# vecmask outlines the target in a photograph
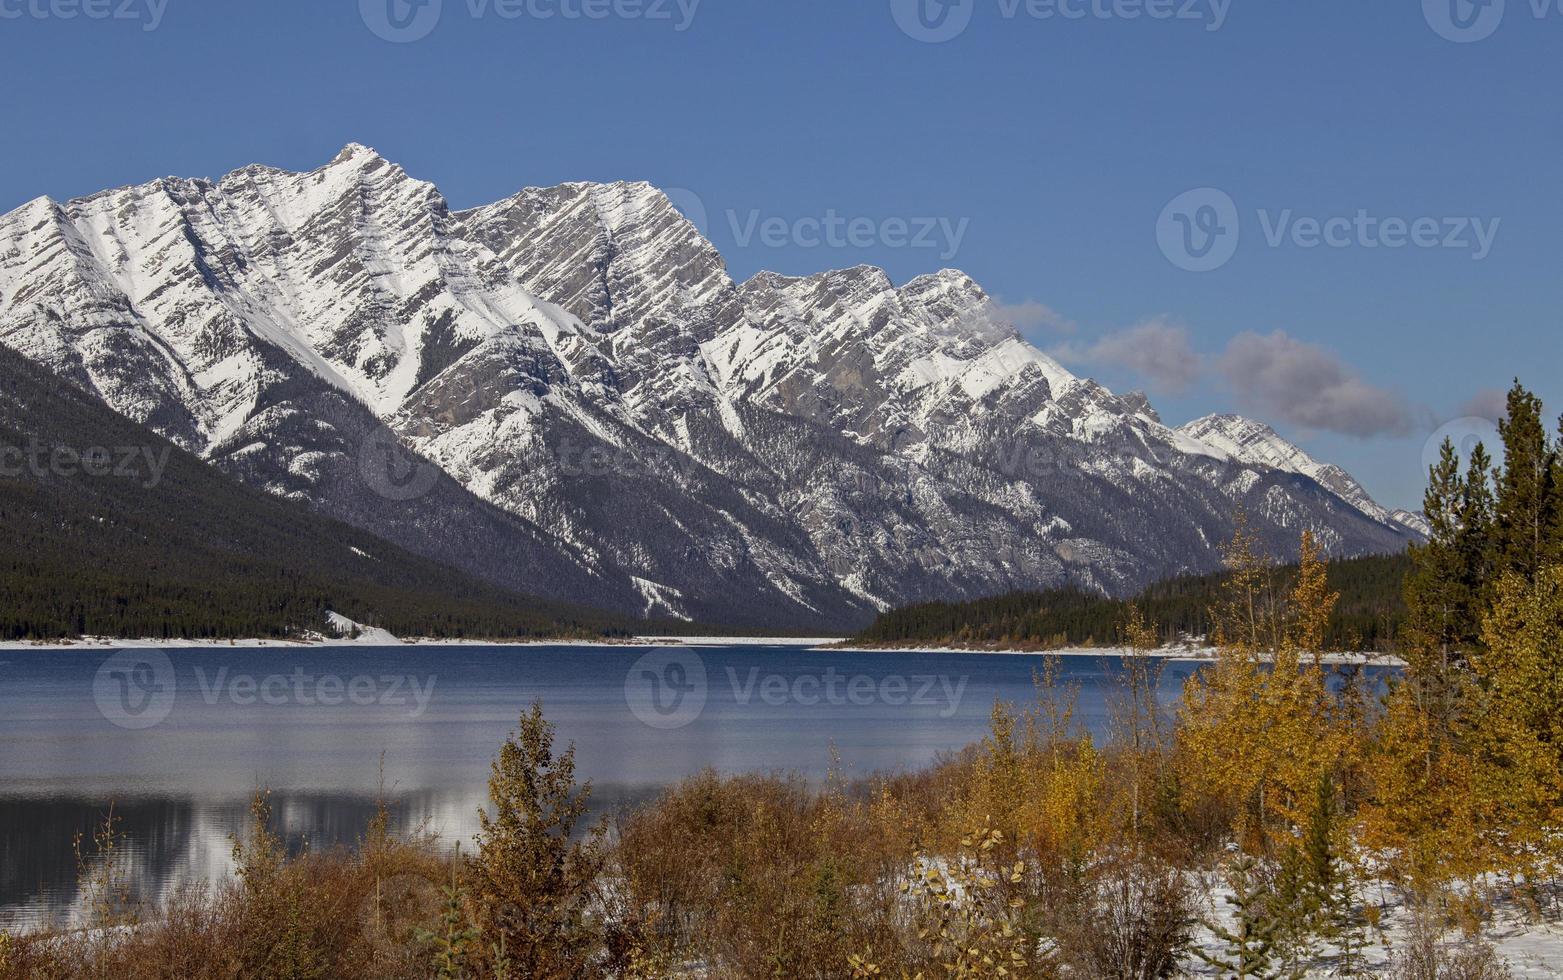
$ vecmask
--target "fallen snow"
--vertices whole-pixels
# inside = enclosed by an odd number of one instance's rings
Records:
[[[363,625],[335,612],[327,611],[328,626],[340,636],[352,643],[367,645],[390,645],[402,643],[400,639],[388,631],[380,628]]]

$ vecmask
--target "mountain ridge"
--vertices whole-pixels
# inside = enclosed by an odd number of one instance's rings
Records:
[[[948,268],[898,285],[867,265],[792,278],[766,272],[735,283],[720,254],[658,189],[641,181],[528,188],[492,205],[453,211],[436,188],[356,143],[323,167],[302,174],[252,164],[215,181],[166,178],[62,203],[35,201],[0,219],[0,340],[233,475],[510,588],[627,612],[766,626],[841,628],[906,602],[1067,585],[1118,595],[1168,575],[1210,570],[1237,507],[1249,510],[1270,548],[1286,555],[1305,526],[1338,555],[1399,550],[1415,533],[1325,470],[1279,467],[1213,447],[1163,424],[1142,394],[1119,396],[1030,346],[971,277]],[[403,486],[372,459],[387,452],[413,482]]]

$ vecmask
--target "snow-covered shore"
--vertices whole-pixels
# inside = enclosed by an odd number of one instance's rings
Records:
[[[643,635],[618,640],[598,639],[458,639],[402,638],[380,629],[361,626],[342,619],[343,636],[317,634],[298,639],[237,638],[217,640],[108,638],[98,637],[45,641],[0,641],[0,650],[230,649],[295,649],[357,647],[560,647],[686,646],[691,647],[776,646],[798,648],[823,653],[867,653],[876,654],[1098,657],[1129,656],[1130,649],[1118,647],[1091,647],[1056,649],[1019,649],[990,647],[853,645],[849,639],[837,637],[693,636]],[[1323,663],[1334,665],[1404,666],[1403,661],[1393,656],[1370,653],[1325,653]],[[1159,649],[1152,655],[1171,662],[1207,663],[1215,660],[1215,648],[1179,646]],[[355,626],[360,631],[356,637],[351,635]]]
[[[848,640],[829,649],[841,652],[872,653],[957,654],[1006,656],[1113,657],[1129,656],[1133,651],[1124,647],[1089,647],[1050,649],[1023,649],[985,646],[906,646],[852,645]],[[1337,652],[1324,654],[1321,659],[1325,664],[1340,665],[1370,664],[1395,667],[1404,666],[1404,662],[1394,656],[1368,652]],[[1151,655],[1168,661],[1205,663],[1214,661],[1217,651],[1215,647],[1181,645],[1156,649]]]
[[[99,651],[125,649],[321,649],[349,647],[553,647],[696,646],[787,646],[807,648],[821,648],[841,642],[839,638],[752,637],[688,637],[640,636],[619,640],[597,639],[547,639],[523,640],[400,638],[383,630],[367,629],[355,638],[344,636],[329,637],[323,635],[297,639],[236,638],[231,640],[147,639],[92,637],[54,641],[0,641],[0,651],[21,650]]]

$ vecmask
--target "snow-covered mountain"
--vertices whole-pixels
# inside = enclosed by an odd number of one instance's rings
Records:
[[[1401,526],[1423,537],[1431,530],[1421,515],[1402,510],[1390,511],[1376,503],[1356,479],[1337,465],[1321,463],[1300,448],[1284,439],[1266,424],[1231,414],[1218,414],[1204,417],[1179,427],[1179,432],[1206,445],[1226,453],[1236,460],[1253,466],[1266,467],[1309,477],[1366,514],[1382,522]]]
[[[896,287],[881,270],[863,267],[798,278],[762,274],[740,285],[728,277],[721,256],[655,187],[637,182],[529,189],[492,206],[454,213],[436,190],[363,146],[351,145],[324,167],[302,175],[254,165],[217,181],[166,179],[61,204],[42,198],[0,219],[0,340],[247,482],[290,496],[412,549],[531,593],[629,610],[755,625],[843,628],[888,605],[1067,583],[1119,593],[1169,574],[1213,568],[1237,507],[1248,510],[1276,552],[1294,551],[1299,530],[1311,527],[1336,555],[1396,550],[1414,533],[1338,468],[1320,465],[1261,425],[1226,416],[1169,429],[1140,394],[1118,396],[1026,343],[972,279],[948,269]]]

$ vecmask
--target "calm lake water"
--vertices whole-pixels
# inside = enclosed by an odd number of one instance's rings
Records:
[[[451,841],[471,839],[494,751],[532,701],[540,698],[562,744],[575,742],[579,777],[593,781],[598,809],[632,804],[705,767],[729,772],[779,770],[822,778],[835,745],[848,776],[917,768],[983,737],[993,701],[1028,702],[1042,657],[814,651],[793,646],[619,647],[400,647],[0,652],[0,929],[69,920],[77,900],[73,834],[90,831],[113,804],[139,896],[153,902],[183,882],[219,877],[229,870],[230,835],[246,826],[248,802],[259,787],[269,788],[279,828],[293,841],[327,846],[357,842],[374,809],[381,757],[396,827],[426,826]],[[1118,659],[1075,655],[1063,659],[1066,682],[1080,687],[1080,722],[1101,732]],[[1173,702],[1194,664],[1170,661],[1163,675],[1163,699]]]

